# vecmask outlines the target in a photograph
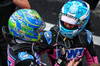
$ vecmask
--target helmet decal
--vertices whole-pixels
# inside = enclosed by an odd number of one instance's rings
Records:
[[[8,25],[10,33],[15,37],[18,37],[23,40],[30,41],[38,41],[40,38],[42,33],[40,32],[41,33],[36,33],[36,29],[37,31],[38,29],[42,24],[43,23],[44,23],[42,19],[38,13],[34,10],[30,9],[21,9],[16,11],[10,16],[9,20]],[[45,28],[44,26],[43,30]]]
[[[61,9],[61,11],[59,15],[59,23],[60,33],[64,36],[68,38],[72,38],[81,32],[84,28],[88,22],[90,14],[90,8],[89,4],[83,1],[67,1],[69,2],[65,3]],[[65,26],[67,24],[68,25],[69,24],[74,26],[74,27],[70,29]]]

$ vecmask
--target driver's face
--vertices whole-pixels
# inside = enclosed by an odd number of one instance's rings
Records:
[[[61,17],[61,21],[64,22],[64,25],[66,29],[73,29],[75,27],[75,23],[78,22],[74,19],[65,15],[62,15]]]
[[[75,25],[74,25],[64,22],[64,26],[68,29],[70,29],[74,28]]]

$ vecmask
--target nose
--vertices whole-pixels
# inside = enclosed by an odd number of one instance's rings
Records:
[[[66,27],[69,27],[67,28],[71,27],[70,24],[66,24]]]
[[[66,23],[63,24],[68,28],[70,27],[70,24]]]
[[[64,22],[65,27],[70,29],[74,27],[74,25],[70,24]]]

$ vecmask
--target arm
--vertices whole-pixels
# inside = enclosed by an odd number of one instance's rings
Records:
[[[94,63],[89,66],[100,66],[100,63]]]
[[[38,52],[39,56],[44,53],[47,52],[51,51],[50,50],[50,46],[52,45],[50,45],[52,41],[52,32],[51,31],[48,31],[44,32],[40,40],[38,41],[40,42],[39,45],[40,43],[39,48],[39,54]]]
[[[93,44],[94,46],[93,41],[92,33],[90,31],[86,30],[87,34],[87,47],[85,53],[85,54],[87,61],[88,65],[92,64],[93,63],[98,63],[98,61],[97,56],[95,52],[94,48]]]
[[[33,46],[38,48],[38,51],[34,50],[38,53],[39,57],[40,55],[45,53],[46,52],[50,51],[47,41],[44,35],[45,34],[43,34],[39,41],[37,42],[39,43],[37,43]]]
[[[88,65],[92,64],[93,63],[98,63],[98,61],[95,51],[93,47],[93,42],[90,43],[92,44],[89,44],[86,51],[85,50],[85,54],[87,61]]]
[[[20,8],[25,8],[30,9],[31,7],[28,0],[13,0],[13,3],[16,5]]]

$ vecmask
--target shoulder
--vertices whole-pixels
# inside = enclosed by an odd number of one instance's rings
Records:
[[[89,44],[90,44],[93,38],[93,36],[91,32],[90,31],[85,29],[85,30],[87,33],[87,40]]]
[[[49,46],[52,41],[52,32],[50,31],[46,31],[45,33],[44,31],[44,36],[48,44]]]
[[[81,33],[81,34],[84,40],[85,39],[88,43],[89,44],[90,44],[93,38],[93,37],[92,33],[88,30],[84,29]]]
[[[49,46],[53,40],[54,41],[57,34],[59,30],[60,29],[56,26],[54,26],[48,31],[44,32],[44,36],[48,44]]]
[[[37,58],[39,60],[39,56],[37,55],[37,53],[34,54],[34,56],[25,52],[20,52],[18,53],[18,57],[21,61],[17,65],[19,65],[19,66],[29,66],[29,65],[33,65],[34,66],[34,65],[39,65],[40,63],[39,61],[37,62],[37,61],[35,61],[36,59]],[[34,57],[34,56],[36,56]],[[35,57],[37,57],[35,58]],[[39,63],[38,63],[39,62]]]

